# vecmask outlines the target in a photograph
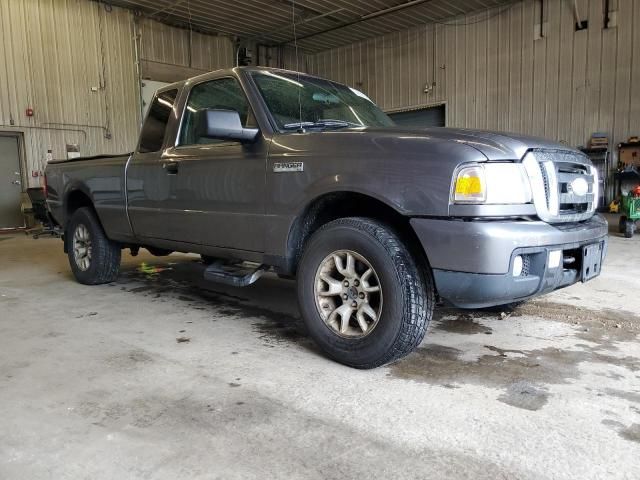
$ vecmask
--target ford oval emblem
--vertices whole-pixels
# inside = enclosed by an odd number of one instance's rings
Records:
[[[585,196],[588,192],[588,182],[583,178],[580,177],[573,180],[570,184],[571,191],[578,196]]]

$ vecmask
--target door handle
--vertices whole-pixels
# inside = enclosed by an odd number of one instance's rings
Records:
[[[179,164],[178,162],[170,161],[172,162],[167,162],[163,163],[163,169],[165,169],[166,173],[170,175],[174,175],[178,173],[179,168]]]
[[[15,180],[11,182],[12,184],[17,185],[21,185],[21,184],[20,180]]]

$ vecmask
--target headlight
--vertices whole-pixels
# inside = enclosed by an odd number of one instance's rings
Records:
[[[597,211],[600,193],[599,188],[600,190],[599,176],[597,168],[594,166],[590,166],[591,175],[593,176],[593,186],[592,191],[593,195],[593,199],[591,207],[591,211],[593,212]]]
[[[454,201],[457,203],[484,203],[486,200],[486,177],[483,167],[479,165],[475,165],[461,168],[457,175],[454,191]]]
[[[494,204],[526,204],[532,201],[531,187],[525,169],[521,163],[488,163],[465,166],[459,169],[456,176],[453,192],[453,203]]]

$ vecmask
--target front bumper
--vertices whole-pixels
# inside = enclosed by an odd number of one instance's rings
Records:
[[[599,273],[600,264],[606,254],[608,225],[605,219],[597,215],[589,220],[575,224],[553,225],[538,221],[465,221],[413,218],[410,222],[422,244],[431,265],[437,290],[442,298],[461,308],[478,308],[514,302],[549,292],[591,278]],[[523,273],[517,276],[513,275],[514,259],[517,255],[524,259]],[[599,244],[599,257],[594,260],[591,252],[585,259],[584,246]],[[559,267],[550,267],[549,255],[554,251],[561,251]]]

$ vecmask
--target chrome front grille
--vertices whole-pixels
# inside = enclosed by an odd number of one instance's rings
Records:
[[[543,151],[533,150],[526,154],[523,162],[530,180],[534,202],[538,216],[544,221],[551,223],[560,223],[581,221],[590,218],[597,208],[598,189],[597,172],[585,156],[578,153],[567,151]]]
[[[568,215],[589,212],[593,205],[595,199],[593,190],[595,185],[594,178],[590,171],[590,167],[585,165],[557,163],[558,176],[559,202],[559,211],[560,215]],[[578,179],[583,179],[587,186],[587,193],[575,192],[574,184]]]

